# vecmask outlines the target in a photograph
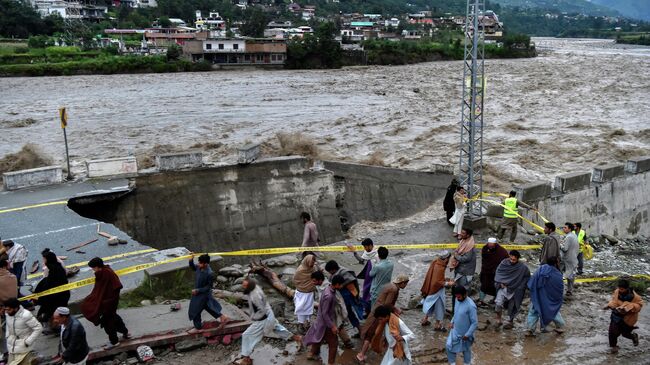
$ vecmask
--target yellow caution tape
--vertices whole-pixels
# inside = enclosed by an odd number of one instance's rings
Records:
[[[34,299],[62,292],[76,289],[93,284],[95,282],[95,278],[91,277],[56,287],[37,293],[26,296],[18,299],[22,301]],[[186,256],[175,257],[170,259],[137,265],[117,270],[114,272],[119,276],[121,276],[133,273],[157,266],[178,261],[185,259],[189,259],[192,255],[184,255]]]
[[[106,257],[102,258],[103,261],[106,262],[117,259],[138,255],[158,251],[157,249],[151,248],[152,249],[147,249],[135,251]],[[80,267],[87,265],[89,261],[81,262],[65,266],[65,268]],[[33,279],[41,276],[44,274],[40,271],[39,273],[31,274],[26,277],[29,279]]]
[[[275,248],[243,250],[227,252],[221,252],[209,253],[210,256],[248,256],[271,255],[303,252],[307,251],[330,252],[348,252],[352,250],[347,246],[319,246],[317,247],[293,247]],[[20,300],[28,300],[79,288],[85,286],[90,285],[94,283],[94,278],[87,278],[43,291],[20,298]],[[192,255],[187,255],[160,261],[141,264],[114,271],[119,276],[125,275],[148,269],[153,267],[178,261],[185,259],[189,259]],[[395,250],[404,249],[448,249],[457,247],[459,243],[443,243],[441,244],[403,244],[385,245],[384,247]],[[541,245],[503,245],[504,248],[509,249],[527,250],[528,249],[540,249]],[[135,253],[128,253],[117,255],[104,259],[107,260],[119,257],[125,257]],[[355,251],[359,251],[363,250],[362,245],[352,246]],[[151,252],[156,250],[154,249],[135,251],[138,253]],[[476,244],[475,248],[481,248],[485,244]],[[76,267],[87,263],[77,263]]]
[[[621,277],[615,276],[610,276],[606,277],[601,277],[583,278],[579,278],[575,279],[576,284],[577,283],[590,283],[608,281],[613,281],[618,279]],[[634,274],[636,275],[632,275],[629,277],[641,279],[650,280],[650,275],[642,274]]]
[[[0,214],[18,211],[35,208],[50,206],[57,205],[66,205],[69,203],[66,201],[55,201],[53,202],[43,203],[32,205],[25,206],[14,208],[0,210]]]

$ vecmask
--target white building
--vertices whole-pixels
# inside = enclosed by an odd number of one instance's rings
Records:
[[[203,49],[204,53],[209,53],[213,52],[218,53],[245,53],[246,43],[244,39],[208,39],[203,42]]]
[[[137,6],[141,8],[156,7],[157,7],[157,1],[155,0],[137,0]]]

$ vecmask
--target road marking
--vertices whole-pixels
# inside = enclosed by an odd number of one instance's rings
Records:
[[[44,207],[58,205],[66,205],[69,203],[66,201],[55,201],[53,202],[43,203],[32,205],[25,206],[14,208],[0,210],[0,214],[5,213],[7,213],[29,209]]]
[[[18,240],[30,238],[43,235],[48,235],[54,233],[58,233],[66,231],[84,228],[97,225],[97,223],[91,223],[89,224],[81,225],[77,226],[62,228],[60,229],[43,232],[27,235],[17,237],[7,238],[13,240]]]

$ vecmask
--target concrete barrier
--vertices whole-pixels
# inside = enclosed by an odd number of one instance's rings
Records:
[[[639,157],[629,159],[626,164],[626,171],[630,173],[634,173],[635,174],[650,171],[650,156],[645,156]]]
[[[515,186],[514,190],[517,192],[517,198],[522,201],[526,203],[539,201],[547,198],[551,196],[552,187],[550,182],[542,181],[534,182],[522,185]]]
[[[29,187],[42,186],[47,185],[58,184],[63,181],[62,174],[62,168],[58,166],[48,166],[46,167],[36,168],[32,169],[3,173],[4,188],[7,190],[14,190]]]
[[[592,176],[592,182],[602,183],[610,181],[617,177],[623,176],[625,172],[625,165],[621,164],[608,164],[606,165],[598,166],[594,168]]]
[[[238,149],[238,164],[248,164],[253,162],[259,158],[260,152],[260,144],[248,144]]]
[[[193,152],[173,153],[158,155],[156,157],[156,165],[160,171],[177,170],[189,168],[200,167],[203,165],[203,157],[202,152],[198,151]]]
[[[138,171],[136,159],[132,156],[127,157],[86,161],[87,176],[91,178],[99,177],[118,176],[136,176]]]
[[[574,173],[570,173],[557,176],[555,182],[555,189],[563,193],[571,191],[580,190],[589,187],[591,180],[591,173],[587,172],[578,172]]]

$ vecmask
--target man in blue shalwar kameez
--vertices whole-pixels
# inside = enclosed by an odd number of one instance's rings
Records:
[[[446,350],[449,363],[453,365],[456,363],[456,358],[458,353],[463,353],[463,365],[471,365],[471,347],[474,341],[474,332],[476,331],[478,323],[477,314],[477,307],[471,298],[467,297],[467,290],[462,286],[458,285],[454,288],[455,302],[454,315],[450,324],[450,330],[446,344]]]
[[[202,324],[201,313],[205,310],[215,318],[220,319],[220,323],[219,327],[223,327],[227,323],[229,319],[221,313],[222,307],[212,295],[212,291],[214,275],[209,265],[210,261],[209,255],[204,254],[198,257],[198,266],[194,264],[194,255],[190,258],[189,265],[190,269],[196,272],[195,287],[192,291],[192,296],[188,310],[189,319],[193,321],[194,328],[189,331],[191,333],[196,333],[202,329]]]

